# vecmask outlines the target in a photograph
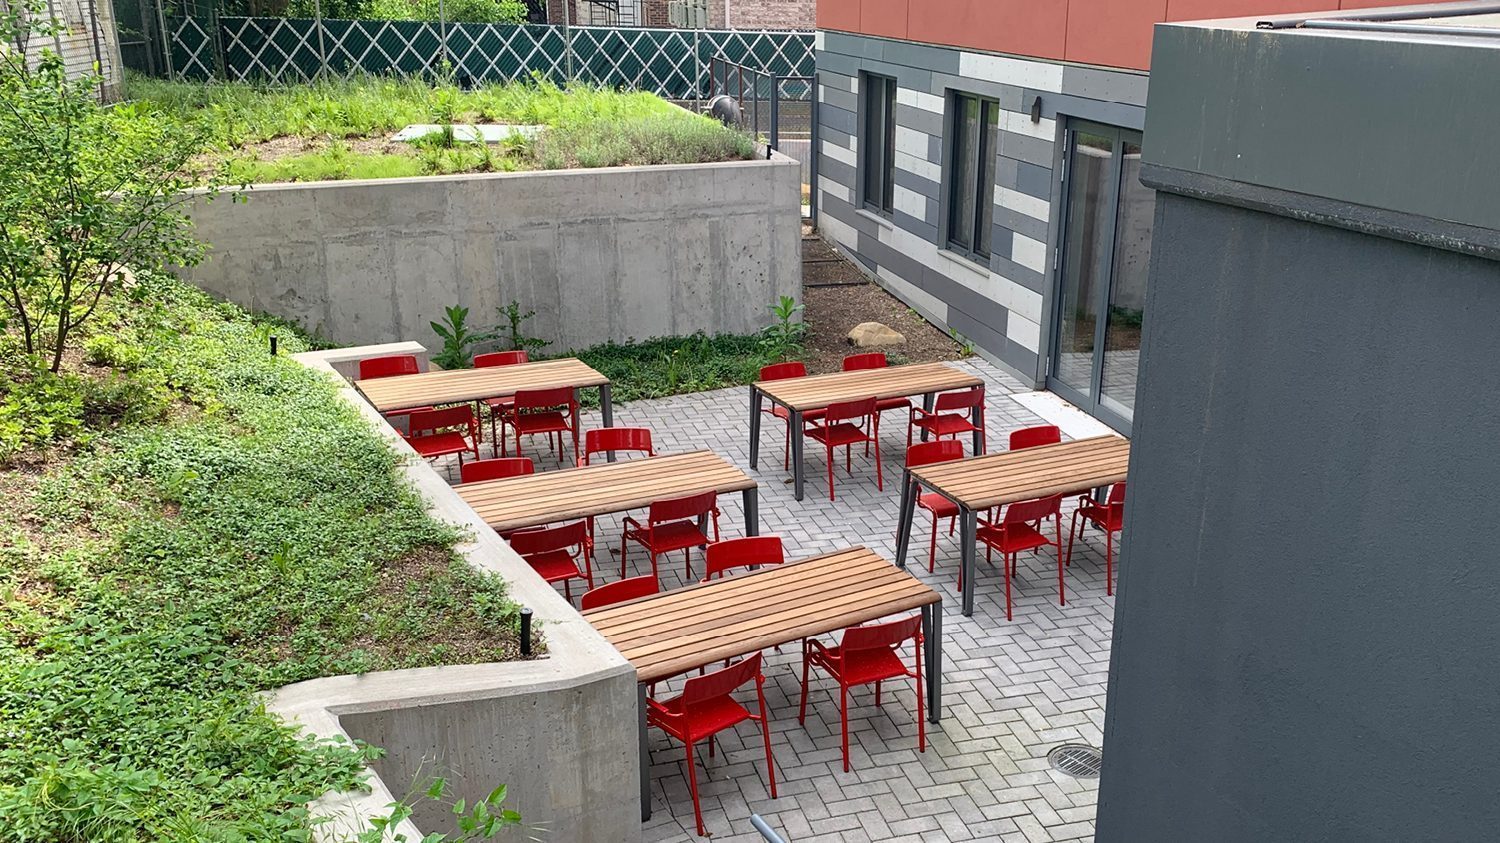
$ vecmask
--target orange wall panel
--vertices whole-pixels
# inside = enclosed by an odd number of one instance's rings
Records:
[[[929,0],[920,11],[914,9],[909,26],[909,36],[912,40],[1000,52],[1058,59],[1063,57],[1066,36],[1067,4],[1064,0],[942,0]]]
[[[1168,0],[1167,21],[1183,21],[1262,16],[1330,10],[1336,8],[1337,0]]]
[[[865,34],[891,38],[906,39],[908,30],[909,0],[862,0],[862,8],[860,22],[860,31]]]
[[[1154,24],[1165,20],[1167,0],[1069,0],[1065,57],[1069,61],[1116,67],[1145,69],[1149,67],[1149,56]]]
[[[861,0],[817,0],[816,9],[817,28],[850,32],[858,32],[860,27]]]

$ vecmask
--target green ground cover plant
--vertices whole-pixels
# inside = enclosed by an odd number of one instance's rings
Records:
[[[433,521],[398,477],[397,460],[354,409],[335,399],[335,385],[284,356],[308,346],[280,324],[257,319],[166,276],[143,276],[106,298],[59,374],[46,371],[21,350],[14,332],[0,333],[0,828],[5,839],[22,841],[309,840],[311,823],[303,804],[326,790],[355,786],[371,748],[308,740],[264,711],[256,692],[299,680],[350,672],[515,658],[517,609],[499,580],[471,570],[453,555],[454,531]],[[283,357],[268,352],[271,333],[279,335]]]
[[[487,85],[466,92],[451,84],[431,85],[422,80],[366,77],[273,88],[242,83],[190,83],[131,77],[127,93],[138,106],[180,119],[203,130],[209,139],[201,163],[206,169],[223,163],[231,183],[394,177],[416,175],[744,160],[755,155],[751,138],[704,116],[691,114],[653,95],[579,85],[560,87],[544,80]],[[498,123],[548,126],[539,138],[492,145],[458,142],[394,143],[385,138],[405,126],[418,123]]]

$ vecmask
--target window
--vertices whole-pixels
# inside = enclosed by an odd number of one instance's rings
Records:
[[[863,96],[863,122],[859,145],[863,164],[862,199],[864,206],[879,213],[890,214],[893,206],[893,173],[894,161],[896,80],[886,77],[864,74],[861,78],[861,89]]]
[[[993,171],[997,153],[999,102],[959,93],[954,98],[954,114],[952,127],[950,193],[947,232],[950,249],[987,262],[990,253],[993,212]]]

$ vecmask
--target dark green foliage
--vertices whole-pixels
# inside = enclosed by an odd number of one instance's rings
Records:
[[[761,335],[721,335],[712,338],[700,333],[687,337],[660,338],[623,344],[611,343],[572,353],[611,379],[613,400],[624,401],[715,389],[754,382],[760,367],[774,361],[767,351]]]

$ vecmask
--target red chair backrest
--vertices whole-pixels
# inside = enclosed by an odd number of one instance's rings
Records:
[[[611,583],[598,586],[584,593],[580,598],[580,606],[582,610],[598,608],[659,593],[659,584],[656,577],[647,575],[624,579]]]
[[[594,454],[621,451],[639,451],[654,456],[651,431],[647,428],[629,427],[611,427],[589,430],[585,432],[583,453],[581,457],[582,464],[589,464],[589,457]]]
[[[1012,503],[1007,508],[1002,522],[1006,524],[1026,523],[1057,515],[1060,511],[1062,495],[1056,495],[1048,497]]]
[[[554,527],[519,531],[510,535],[508,540],[513,550],[524,557],[575,547],[583,547],[587,537],[586,522],[578,521]]]
[[[907,640],[916,639],[920,641],[921,615],[917,615],[879,624],[851,627],[844,630],[840,647],[845,652],[893,647]]]
[[[882,352],[870,352],[852,355],[845,357],[842,364],[843,371],[849,371],[884,368],[888,365],[886,355]]]
[[[783,545],[780,536],[753,536],[726,540],[710,544],[707,549],[705,568],[705,581],[711,577],[729,570],[754,565],[778,565],[785,562]]]
[[[1126,482],[1123,481],[1112,485],[1106,504],[1107,506],[1112,507],[1121,505],[1125,502],[1126,496]]]
[[[521,457],[503,457],[467,462],[460,467],[460,483],[469,483],[534,474],[534,466],[531,458]]]
[[[906,465],[910,468],[937,463],[956,460],[963,458],[963,445],[959,439],[946,439],[926,442],[913,445],[907,450]]]
[[[764,381],[770,381],[807,376],[806,367],[804,363],[796,361],[791,361],[764,366],[760,369],[759,380]]]
[[[370,358],[359,361],[359,379],[376,379],[386,377],[419,373],[416,357],[411,355],[395,355],[390,356]]]
[[[1009,450],[1017,450],[1044,445],[1057,444],[1061,442],[1061,433],[1058,427],[1050,425],[1044,425],[1019,429],[1011,433],[1009,439]]]
[[[685,682],[682,694],[682,703],[687,707],[726,696],[759,676],[761,669],[761,654],[757,652],[725,667],[702,676],[690,678]]]
[[[521,364],[529,362],[528,352],[524,350],[514,350],[485,353],[477,355],[473,358],[473,363],[476,368],[496,367],[501,366]]]
[[[934,407],[934,412],[940,412],[972,408],[981,405],[984,399],[984,391],[982,386],[960,391],[942,393],[937,396]]]
[[[576,406],[576,399],[575,390],[571,387],[564,386],[545,389],[531,390],[518,390],[514,396],[514,404],[517,410],[552,408],[562,406],[572,407]]]
[[[825,423],[830,425],[843,421],[867,418],[878,419],[877,404],[876,398],[870,398],[832,404],[827,407],[824,416]]]
[[[716,506],[717,492],[710,491],[672,499],[661,500],[651,503],[647,520],[652,524],[702,516],[708,513]]]
[[[450,407],[412,412],[409,417],[409,430],[413,436],[425,431],[434,431],[457,427],[473,428],[476,423],[471,406],[466,404]]]

